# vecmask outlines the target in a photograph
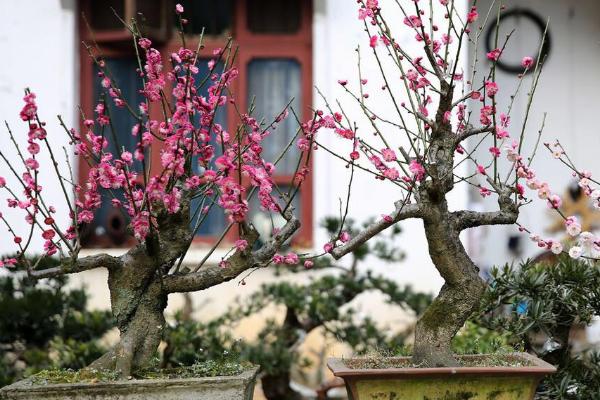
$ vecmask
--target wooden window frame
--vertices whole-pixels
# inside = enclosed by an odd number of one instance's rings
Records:
[[[254,33],[247,28],[247,17],[246,0],[234,0],[232,27],[231,32],[238,50],[234,65],[240,72],[232,87],[239,109],[243,110],[247,109],[248,67],[251,60],[272,58],[291,59],[299,63],[301,73],[301,109],[297,111],[302,121],[308,121],[312,116],[312,0],[301,0],[301,19],[298,31],[290,34]],[[292,244],[296,247],[307,248],[312,247],[313,237],[313,180],[312,176],[313,156],[308,164],[311,171],[302,185],[299,198],[302,212],[300,232],[294,237]],[[132,48],[131,37],[125,39],[122,33],[116,34],[106,33],[94,34],[92,38],[84,21],[80,18],[78,27],[81,40],[88,42],[97,41],[102,51],[102,55],[108,57],[127,57],[136,56]],[[93,118],[95,103],[93,98],[94,84],[94,64],[82,43],[80,50],[80,102],[82,110],[87,118]],[[154,47],[161,52],[164,60],[168,60],[170,54],[177,51],[181,46],[180,37],[172,33],[171,38],[162,43],[154,43]],[[222,36],[204,37],[203,43],[204,47],[203,54],[210,56],[213,50],[223,47],[227,40]],[[78,179],[80,184],[84,184],[90,168],[81,157],[78,163]],[[227,109],[227,130],[234,130],[239,118],[232,106]],[[194,244],[213,244],[218,237],[210,235],[197,235],[194,239]],[[160,143],[154,143],[152,150],[152,165],[160,165]],[[222,246],[231,245],[237,238],[237,231],[233,229],[225,236]],[[292,183],[293,175],[274,175],[274,180],[277,184]],[[186,37],[187,48],[195,48],[198,44],[198,35]],[[151,107],[150,117],[159,120],[163,117],[158,107]],[[79,5],[85,14],[89,2],[81,0]],[[122,246],[129,246],[135,243],[132,239]],[[84,132],[83,120],[79,129]],[[165,62],[165,68],[170,68],[169,62]]]

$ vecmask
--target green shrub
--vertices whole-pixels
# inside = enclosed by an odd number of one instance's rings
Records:
[[[504,353],[518,351],[523,351],[521,344],[514,341],[514,337],[511,333],[493,330],[477,324],[469,320],[453,339],[453,349],[456,354],[489,354]]]
[[[64,291],[67,279],[63,277],[36,282],[28,278],[21,264],[17,264],[6,276],[0,277],[0,387],[48,368],[67,368],[80,369],[107,351],[97,342],[113,325],[112,317],[109,311],[86,311],[88,297],[84,289]],[[45,258],[40,261],[40,268],[47,268],[57,266],[59,261],[49,258]]]
[[[184,318],[181,313],[177,313],[173,322],[167,326],[165,337],[167,345],[162,355],[161,368],[173,368],[185,366],[191,366],[200,363],[211,361],[225,362],[230,360],[235,361],[240,359],[240,342],[235,340],[223,325],[223,318],[204,323]]]
[[[574,354],[569,335],[573,327],[582,327],[589,324],[594,316],[600,316],[600,264],[579,260],[574,260],[566,256],[561,256],[554,262],[542,262],[527,261],[516,267],[507,265],[493,270],[491,283],[485,297],[480,314],[476,319],[479,325],[498,332],[507,332],[511,334],[510,342],[514,345],[522,345],[525,351],[531,352],[546,361],[558,367],[558,372],[543,381],[538,391],[538,399],[548,400],[563,399],[600,399],[600,353],[592,351]]]

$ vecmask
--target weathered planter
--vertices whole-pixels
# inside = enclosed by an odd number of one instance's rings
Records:
[[[525,353],[517,353],[501,356],[514,360],[520,360],[527,366],[503,367],[468,367],[446,368],[399,368],[377,369],[350,369],[343,359],[332,358],[327,362],[334,375],[344,379],[350,400],[373,400],[377,399],[410,400],[524,400],[533,399],[537,385],[543,377],[556,371],[555,367],[535,357]],[[485,355],[468,355],[459,358],[466,361],[486,357]],[[398,357],[398,361],[409,360],[409,357]]]
[[[247,370],[238,375],[184,379],[133,380],[97,383],[34,385],[30,380],[24,380],[0,389],[0,399],[39,400],[134,400],[252,400],[254,387],[258,367]]]

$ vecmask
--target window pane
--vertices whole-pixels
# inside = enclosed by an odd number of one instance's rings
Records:
[[[125,198],[123,190],[108,190],[100,187],[99,192],[102,199],[102,206],[94,212],[94,220],[83,228],[81,241],[83,246],[108,247],[120,246],[125,244],[129,236],[126,228],[129,223],[130,219],[129,215],[121,209],[114,208],[111,204],[111,199],[116,198],[124,202]]]
[[[247,0],[247,24],[250,31],[257,33],[292,33],[297,32],[300,26],[301,16],[301,0]]]
[[[107,110],[111,120],[111,126],[102,127],[96,126],[96,134],[103,134],[107,139],[109,143],[107,150],[118,157],[122,152],[122,148],[133,153],[138,139],[130,134],[132,129],[137,120],[129,113],[127,109],[116,107],[105,89],[101,86],[100,79],[95,78],[94,86],[94,106],[104,94]],[[121,97],[130,105],[133,110],[138,110],[138,105],[143,101],[143,97],[140,91],[142,87],[141,79],[136,72],[138,65],[136,58],[105,58],[105,63],[107,71],[117,87],[121,90]],[[135,162],[133,167],[137,170],[141,170],[141,163]],[[97,78],[98,68],[95,67],[95,76]]]
[[[260,202],[256,192],[249,202],[250,214],[250,220],[260,235],[260,238],[268,238],[272,236],[273,228],[280,229],[284,225],[286,221],[279,213],[270,211],[264,211],[260,210]],[[283,199],[278,198],[278,193],[280,192],[291,197],[295,190],[295,186],[287,185],[278,185],[279,192],[276,190],[273,190],[272,194],[283,208],[286,204]],[[301,190],[298,191],[293,199],[291,205],[294,209],[294,215],[300,220],[302,220],[302,207],[300,199]]]
[[[291,105],[299,115],[302,110],[298,107],[302,104],[301,93],[301,75],[299,63],[294,60],[284,59],[257,59],[250,62],[248,70],[248,105],[256,98],[254,115],[258,121],[264,120],[265,124],[270,124],[280,114],[287,103],[293,98]],[[296,120],[290,111],[289,116],[274,129],[268,129],[271,133],[263,142],[263,158],[268,161],[275,161],[294,136],[298,128]],[[277,165],[277,174],[291,174],[295,171],[299,155],[296,147],[293,145]]]
[[[129,219],[126,213],[112,207],[111,202],[112,196],[124,201],[123,189],[109,191],[102,188],[100,192],[102,199],[102,206],[95,212],[93,221],[86,229],[84,245],[98,245],[106,247],[123,245],[128,237],[126,229]],[[122,147],[133,153],[138,139],[131,135],[131,130],[136,121],[134,117],[126,110],[115,106],[108,94],[104,94],[108,113],[111,117],[112,129],[108,126],[103,130],[97,125],[95,129],[97,135],[104,134],[110,144],[106,150],[118,157],[121,153]],[[142,87],[140,79],[136,72],[138,66],[136,58],[105,58],[105,64],[108,72],[121,91],[122,97],[134,110],[138,110],[138,105],[144,99],[139,91]],[[105,91],[97,77],[98,68],[95,67],[93,100],[95,105]],[[131,168],[140,171],[142,167],[141,162],[136,161]],[[115,142],[112,131],[117,138],[118,146]]]
[[[223,211],[218,205],[214,205],[198,229],[196,235],[201,236],[217,236],[221,234],[225,227],[225,217]],[[198,88],[198,94],[204,96],[208,96],[208,88],[212,85],[213,81],[209,79],[204,82],[206,76],[210,71],[207,64],[208,59],[200,59],[197,64],[199,70],[195,77],[196,85],[204,84]],[[192,217],[196,216],[191,222],[191,229],[194,229],[197,222],[198,213],[196,211],[199,207],[210,206],[212,202],[212,198],[206,198],[200,197],[192,200],[190,212]],[[214,123],[218,124],[226,129],[226,109],[223,107],[219,107],[216,113]],[[216,141],[213,133],[211,143],[215,149],[216,156],[221,154],[221,147]],[[199,167],[196,157],[192,162],[194,171],[198,174]],[[222,65],[218,64],[212,71],[217,72],[222,71]],[[199,127],[199,116],[195,115],[194,125]]]
[[[203,27],[206,35],[221,35],[227,32],[231,31],[233,13],[232,0],[183,0],[179,2],[184,8],[183,18],[187,19],[188,23],[184,27],[184,32],[190,34],[197,34],[201,33]],[[179,30],[179,18],[175,15],[175,27]]]

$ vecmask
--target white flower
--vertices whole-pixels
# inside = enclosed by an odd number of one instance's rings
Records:
[[[526,184],[530,190],[536,190],[539,188],[540,184],[540,183],[537,179],[533,178],[529,179],[527,179]]]
[[[563,152],[559,149],[557,150],[555,149],[552,153],[553,157],[557,159],[558,159],[562,156]]]
[[[514,163],[517,159],[518,155],[518,152],[511,146],[506,145],[505,149],[507,153],[507,155],[506,156],[508,160],[509,161]]]
[[[584,177],[579,180],[578,185],[583,188],[588,187],[590,185],[590,181],[589,179]]]
[[[592,199],[596,200],[600,199],[600,190],[596,189],[597,190],[592,191],[590,195]]]
[[[543,200],[547,200],[550,195],[550,189],[547,184],[541,184],[538,189],[538,197]]]
[[[575,222],[574,222],[567,225],[566,230],[569,235],[574,237],[578,235],[581,231],[581,226],[579,223]]]
[[[589,246],[593,244],[596,240],[596,239],[595,235],[590,232],[586,231],[585,231],[581,233],[579,238],[581,246],[582,245]]]
[[[563,249],[563,245],[558,241],[553,241],[551,247],[551,252],[558,255],[558,254],[562,253]]]
[[[582,255],[582,251],[581,247],[577,246],[573,246],[569,251],[570,258],[577,259]]]

